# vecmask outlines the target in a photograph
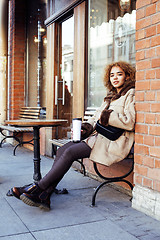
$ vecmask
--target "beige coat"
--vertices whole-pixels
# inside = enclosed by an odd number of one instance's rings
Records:
[[[134,137],[135,115],[135,91],[132,87],[127,93],[116,100],[112,101],[108,109],[113,109],[109,117],[109,125],[125,129],[124,133],[115,141],[111,141],[100,134],[96,133],[96,135],[88,137],[85,141],[92,149],[91,153],[89,158],[94,161],[100,163],[104,165],[110,166],[112,164],[122,160],[127,156],[134,142]],[[95,112],[94,116],[87,121],[93,126],[95,125],[97,121],[100,117],[102,110],[108,105],[104,101],[100,108]]]

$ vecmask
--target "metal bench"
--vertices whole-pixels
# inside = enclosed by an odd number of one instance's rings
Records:
[[[1,140],[0,145],[1,148],[2,146],[2,145],[7,138],[11,138],[15,139],[18,143],[14,148],[13,153],[14,156],[15,154],[15,152],[18,146],[25,144],[29,144],[33,145],[32,140],[33,142],[33,137],[31,140],[27,141],[23,141],[23,138],[22,141],[20,137],[18,137],[18,135],[19,133],[30,132],[32,133],[33,132],[33,128],[31,127],[15,127],[8,125],[0,125],[0,130],[1,134],[5,137]],[[39,119],[40,117],[40,113],[41,107],[23,107],[20,109],[19,118],[20,119]],[[12,135],[7,135],[6,131],[12,133]]]
[[[97,163],[95,162],[93,162],[94,169],[97,174],[101,179],[106,180],[103,182],[96,188],[94,193],[92,197],[92,206],[96,206],[95,205],[96,196],[99,190],[105,185],[109,183],[118,182],[124,182],[129,185],[129,188],[130,186],[131,190],[133,190],[133,186],[131,182],[129,182],[126,178],[133,172],[134,166],[134,146],[132,146],[131,150],[127,157],[119,162],[115,164],[118,164],[122,162],[123,161],[127,161],[127,163],[131,162],[131,166],[130,167],[126,172],[126,173],[120,176],[112,177],[103,176],[99,171],[97,165]]]
[[[126,179],[133,171],[134,167],[134,145],[131,149],[131,150],[127,157],[118,163],[117,164],[121,163],[123,161],[127,162],[127,166],[129,162],[131,165],[127,171],[126,172],[126,173],[120,176],[112,177],[103,176],[98,169],[97,164],[96,162],[93,162],[93,166],[96,173],[100,178],[101,179],[105,180],[96,188],[94,193],[92,197],[92,206],[95,206],[96,197],[99,190],[105,185],[109,183],[118,182],[124,182],[129,185],[130,188],[133,189],[133,184]],[[52,158],[56,153],[57,147],[60,147],[72,140],[70,139],[52,139],[48,140],[52,143]],[[89,117],[92,117],[95,111],[86,111],[84,117],[84,121],[87,121]],[[82,166],[84,175],[86,175],[85,167],[83,163],[83,159],[79,160],[77,160],[81,165]]]

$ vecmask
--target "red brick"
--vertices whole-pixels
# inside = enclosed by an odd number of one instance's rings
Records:
[[[159,34],[160,32],[160,24],[158,24],[156,25],[157,29],[157,34]]]
[[[144,80],[145,72],[146,71],[141,70],[143,71],[136,71],[136,81],[143,80]]]
[[[154,168],[155,163],[154,158],[155,157],[146,156],[144,157],[143,158],[143,165],[147,167]]]
[[[148,146],[154,146],[154,137],[149,135],[145,135],[144,138],[144,144]]]
[[[157,91],[157,99],[155,100],[160,101],[160,91]]]
[[[135,153],[144,155],[146,155],[144,156],[149,155],[149,147],[147,146],[135,144],[135,145],[134,149]]]
[[[152,22],[151,19],[152,21],[151,17],[147,17],[149,18],[144,18],[140,20],[139,19],[136,23],[136,32],[138,30],[143,29],[147,27],[151,26]]]
[[[145,30],[146,36],[147,37],[148,37],[152,36],[156,34],[156,26],[152,26],[150,27]],[[152,47],[152,44],[151,45]]]
[[[156,49],[154,48],[150,48],[152,49],[147,49],[145,50],[145,54],[146,58],[152,58],[156,56]]]
[[[160,13],[158,11],[158,13],[152,16],[152,24],[155,24],[160,22]]]
[[[144,113],[141,113],[137,112],[136,115],[136,123],[144,123]]]
[[[144,142],[144,136],[141,134],[136,133],[135,136],[135,142],[138,144],[143,144]]]
[[[151,113],[147,113],[145,116],[145,123],[148,124],[155,124],[156,120],[156,114]]]
[[[160,124],[160,114],[158,114],[157,117],[157,124]]]
[[[155,77],[155,70],[147,70],[146,73],[146,79],[154,79]]]
[[[140,82],[136,81],[136,91],[139,91],[150,90],[150,81],[146,81],[148,80],[144,81],[138,81]]]
[[[145,94],[145,100],[148,101],[155,101],[155,91],[147,91]]]
[[[143,29],[138,30],[140,31],[136,31],[136,40],[139,40],[145,38],[145,30]]]
[[[136,154],[134,162],[136,163],[134,164],[137,164],[142,165],[143,163],[144,156],[140,155],[138,155]]]
[[[160,182],[160,169],[156,169],[148,168],[148,177],[155,180],[159,180]]]
[[[160,136],[160,126],[159,126],[153,125],[155,126],[150,126],[149,129],[149,134],[157,136]],[[160,149],[159,150],[160,152]]]
[[[151,82],[151,90],[159,90],[160,88],[160,80],[156,81],[156,80],[152,81]]]
[[[149,112],[150,110],[150,104],[148,103],[143,102],[145,103],[136,103],[136,111],[145,112]]]
[[[147,178],[148,172],[148,168],[142,165],[137,165],[136,163],[135,168],[136,169],[134,169],[136,173],[142,175],[142,176],[146,176]]]
[[[151,0],[142,0],[144,1],[140,0],[137,0],[136,7],[138,9],[148,5],[151,3]]]
[[[160,160],[155,160],[155,168],[160,168]]]
[[[153,181],[153,190],[158,191],[156,192],[160,192],[160,181]]]
[[[143,178],[143,185],[144,187],[153,188],[153,180],[147,178]]]
[[[145,52],[144,51],[140,51],[136,53],[136,61],[141,60],[143,60],[145,57]]]
[[[137,20],[141,19],[145,17],[145,8],[141,8],[143,9],[138,9],[136,12],[136,18]]]
[[[155,146],[160,146],[160,135],[159,137],[155,137]]]
[[[151,63],[152,68],[160,67],[160,58],[157,58],[152,60],[152,65]]]
[[[156,113],[159,112],[160,112],[160,103],[151,103],[151,111]]]
[[[144,101],[144,92],[140,92],[136,91],[135,93],[135,97],[136,101]]]
[[[140,176],[136,174],[134,174],[134,182],[135,184],[139,184],[142,185],[142,178],[143,180],[142,176]]]
[[[155,36],[151,38],[151,47],[158,46],[160,45],[160,36]]]
[[[160,46],[156,47],[156,56],[160,55],[160,47],[158,47]]]
[[[160,79],[160,70],[158,69],[156,69],[156,79]]]
[[[157,7],[157,12],[159,12],[160,10],[160,4],[159,0],[158,0]]]
[[[143,61],[138,61],[136,65],[137,69],[138,70],[149,69],[151,66],[151,62],[147,60],[141,60]]]
[[[137,52],[139,50],[145,49],[150,47],[150,39],[142,39],[144,40],[140,40],[136,42],[136,48]]]
[[[153,4],[147,7],[146,8],[146,16],[152,15],[152,14],[156,13],[156,4]]]

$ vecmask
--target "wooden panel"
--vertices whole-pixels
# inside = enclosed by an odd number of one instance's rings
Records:
[[[47,99],[46,116],[47,119],[53,119],[53,115],[54,97],[54,41],[54,34],[55,24],[51,24],[47,29],[47,40],[48,38],[47,47],[47,94],[46,92]]]
[[[85,1],[78,6],[74,9],[74,70],[73,77],[74,81],[73,88],[73,117],[82,117],[84,114],[84,86],[85,66],[84,68],[85,62]]]
[[[46,103],[46,119],[53,119],[54,115],[54,42],[55,44],[54,38],[55,24],[51,24],[47,29],[47,77],[46,96],[47,96]],[[45,140],[46,144],[46,150],[45,148],[46,155],[50,156],[51,154],[51,144],[50,144],[48,139],[52,138],[52,129],[50,128],[45,128],[46,132],[45,136],[46,136]]]

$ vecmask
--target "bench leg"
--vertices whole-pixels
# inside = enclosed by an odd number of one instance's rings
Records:
[[[117,180],[109,180],[102,183],[97,187],[92,197],[92,205],[90,206],[95,206],[95,204],[96,196],[99,190],[105,185],[109,183],[118,182],[124,182],[128,184],[131,189],[132,190],[133,190],[133,186],[128,180],[124,179],[121,179]]]
[[[52,146],[52,159],[56,154],[57,148],[53,143]]]
[[[16,154],[15,154],[17,147],[18,147],[24,144],[30,144],[34,146],[33,142],[32,144],[33,139],[32,137],[32,139],[28,141],[24,141],[20,142],[14,147],[13,153],[14,157]]]
[[[15,135],[11,135],[10,137],[10,135],[8,136],[4,134],[2,130],[0,131],[1,133],[4,137],[1,141],[0,143],[0,147],[2,147],[3,142],[8,138],[12,138],[16,140],[16,141],[20,143],[20,141],[18,137],[15,136],[19,134],[17,132]]]
[[[83,173],[85,177],[86,175],[85,166],[84,165],[82,161],[83,160],[75,160],[79,163],[80,163],[83,169]]]
[[[91,206],[95,206],[95,202],[96,196],[99,190],[105,185],[109,183],[118,182],[124,182],[129,185],[130,189],[131,187],[131,190],[133,190],[133,186],[128,180],[124,179],[131,174],[133,170],[134,166],[134,161],[132,158],[132,164],[128,172],[125,174],[121,176],[117,177],[106,177],[102,175],[99,171],[97,167],[97,165],[94,161],[93,163],[94,169],[98,176],[105,180],[105,181],[98,186],[95,191],[92,197],[92,202]]]

